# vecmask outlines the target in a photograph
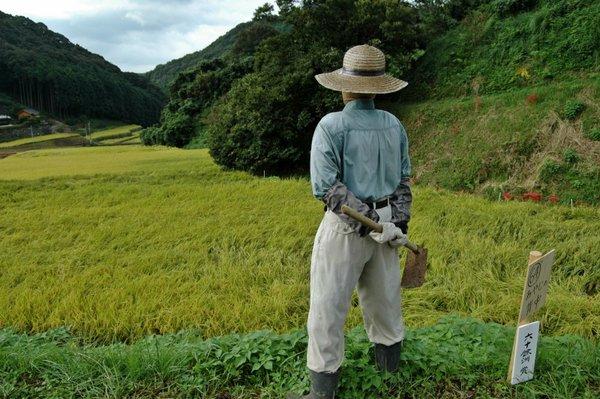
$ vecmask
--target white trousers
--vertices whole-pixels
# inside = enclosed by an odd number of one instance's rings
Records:
[[[310,307],[307,326],[308,332],[307,367],[314,372],[335,372],[341,365],[344,355],[344,326],[353,291],[357,286],[366,331],[371,342],[387,345],[391,345],[404,340],[404,325],[402,317],[400,289],[400,271],[397,250],[386,244],[379,244],[368,236],[361,237],[347,224],[331,211],[327,211],[320,225],[314,241],[311,263],[310,292]],[[389,206],[378,211],[381,221],[390,221],[391,211]]]

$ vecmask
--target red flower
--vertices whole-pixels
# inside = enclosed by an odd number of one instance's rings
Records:
[[[511,192],[503,192],[502,194],[502,198],[506,201],[512,200],[513,198],[513,196],[509,193]]]
[[[550,203],[554,204],[558,203],[559,199],[559,197],[555,194],[551,194],[547,199]]]
[[[523,195],[523,200],[530,200],[534,202],[538,202],[541,201],[542,197],[543,196],[539,193],[535,192],[528,192],[524,194]]]
[[[539,96],[535,93],[530,93],[526,98],[526,103],[529,104],[534,105],[538,102]]]

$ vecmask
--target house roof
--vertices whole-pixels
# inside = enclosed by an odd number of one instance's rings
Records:
[[[39,113],[40,112],[36,110],[31,108],[26,108],[22,109],[18,112],[26,112],[33,115],[38,115]]]

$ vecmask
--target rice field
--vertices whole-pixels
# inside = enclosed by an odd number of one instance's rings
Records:
[[[111,145],[134,144],[141,144],[140,136],[139,132],[136,132],[124,137],[119,137],[102,140],[101,143],[103,145]]]
[[[31,137],[24,138],[6,142],[0,142],[0,148],[8,148],[20,146],[29,144],[38,143],[51,140],[62,139],[71,137],[80,136],[75,133],[54,133],[52,134],[42,135]]]
[[[132,131],[139,129],[139,125],[124,125],[118,127],[107,129],[97,131],[90,134],[89,136],[92,140],[97,141],[103,141],[103,140],[119,138],[130,136],[132,135]]]
[[[312,198],[307,178],[261,178],[217,168],[206,151],[143,147],[132,145],[28,151],[0,160],[0,293],[0,326],[28,332],[42,332],[57,326],[67,326],[76,335],[99,342],[130,341],[152,334],[194,329],[204,337],[266,329],[282,332],[304,327],[308,308],[308,276],[312,240],[322,215],[322,205]],[[600,295],[597,290],[600,266],[600,208],[551,206],[519,202],[492,202],[478,197],[416,186],[411,238],[428,246],[431,264],[427,282],[422,288],[403,291],[406,322],[412,328],[430,325],[449,312],[514,326],[516,320],[529,250],[558,251],[546,306],[539,316],[546,336],[572,333],[596,340],[600,330]],[[348,329],[363,323],[355,300],[348,318]]]

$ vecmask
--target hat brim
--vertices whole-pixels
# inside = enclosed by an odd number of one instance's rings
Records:
[[[315,79],[323,86],[331,90],[355,93],[368,94],[385,94],[395,92],[402,89],[409,84],[406,82],[386,74],[379,76],[355,76],[342,74],[342,68],[331,72],[315,75]]]

